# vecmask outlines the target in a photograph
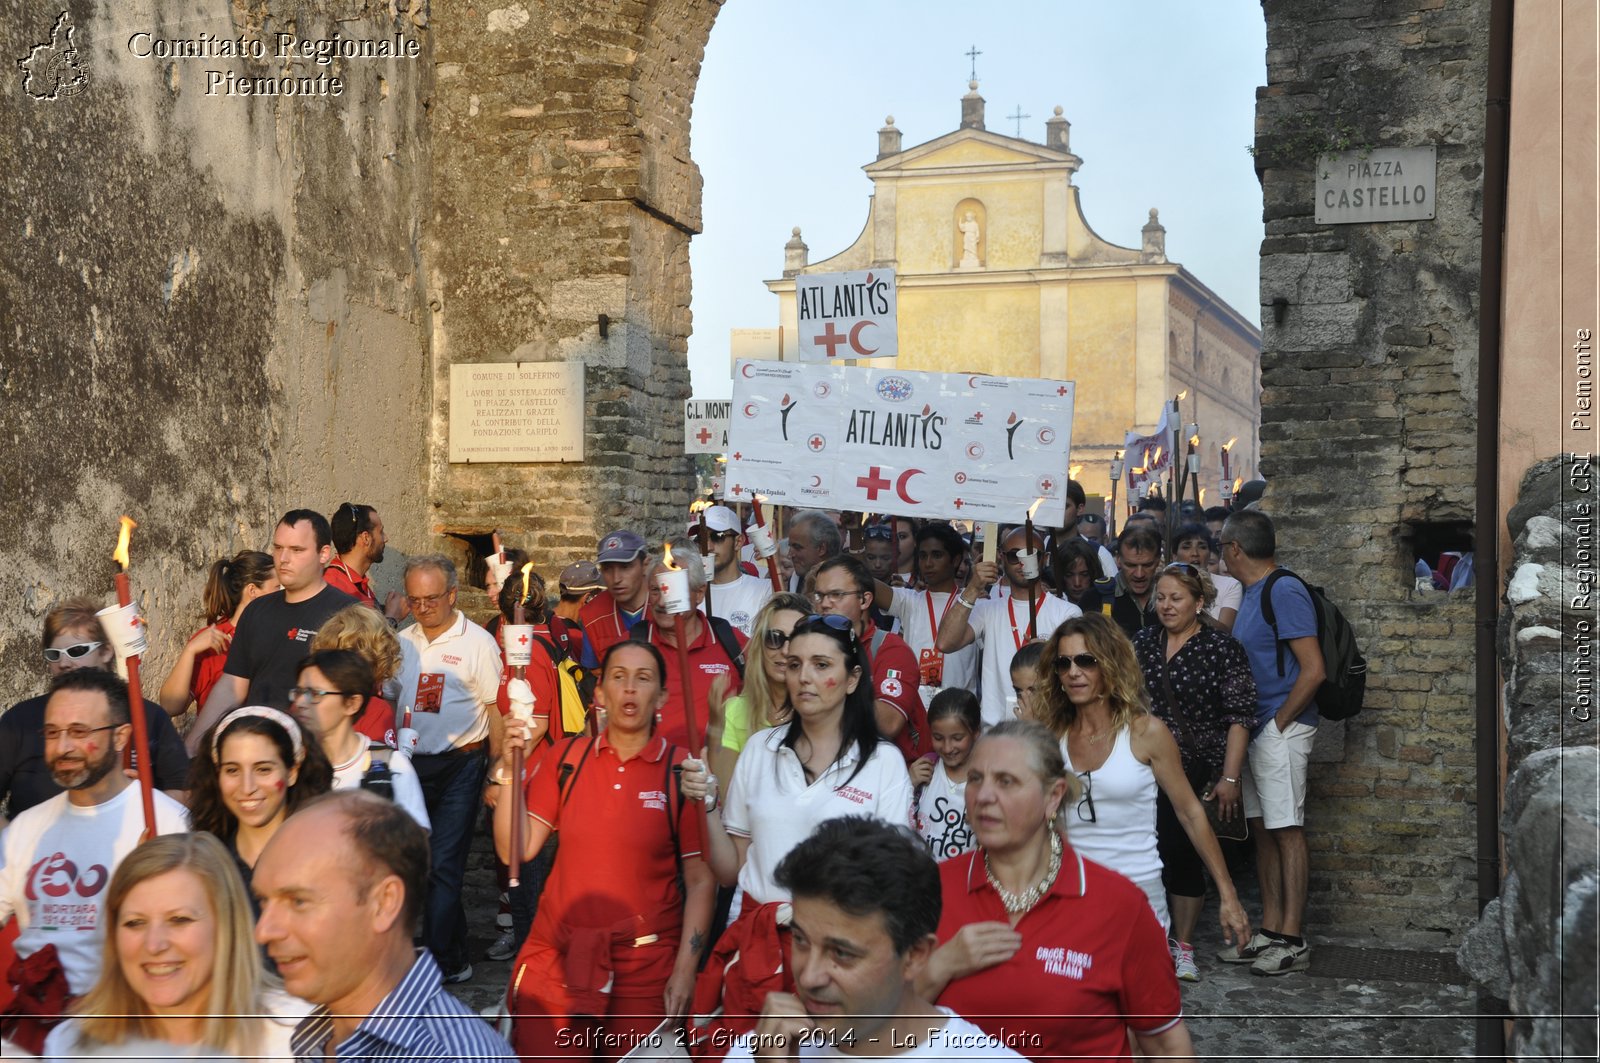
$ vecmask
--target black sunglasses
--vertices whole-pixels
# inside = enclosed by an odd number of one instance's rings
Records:
[[[1077,814],[1082,821],[1092,824],[1098,822],[1092,798],[1092,784],[1091,780],[1092,772],[1087,771],[1078,774],[1083,783],[1083,796],[1077,806]],[[1086,805],[1088,816],[1084,815]]]
[[[1058,655],[1055,660],[1055,669],[1058,673],[1066,673],[1075,665],[1081,670],[1086,670],[1098,667],[1100,663],[1098,658],[1088,652],[1074,655]]]
[[[798,623],[789,637],[792,639],[802,634],[811,633],[823,633],[821,629],[837,635],[844,635],[850,648],[855,648],[856,636],[852,621],[840,614],[811,614]],[[802,631],[803,628],[813,629],[809,631]]]
[[[790,633],[775,629],[768,629],[763,636],[765,646],[774,650],[781,649],[789,642],[792,637]]]

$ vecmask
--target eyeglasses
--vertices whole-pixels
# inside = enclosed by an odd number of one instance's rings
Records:
[[[723,531],[713,531],[709,532],[709,538],[714,541],[725,541],[737,538],[741,533],[736,530],[725,530]]]
[[[75,724],[65,728],[48,726],[41,729],[40,734],[46,743],[56,742],[64,736],[74,742],[79,743],[85,741],[90,735],[100,731],[113,730],[119,725],[109,725],[98,727],[89,727],[79,724]]]
[[[776,650],[781,649],[792,639],[791,633],[775,629],[768,629],[763,636],[764,645],[768,648]]]
[[[100,648],[104,644],[99,641],[91,641],[58,648],[46,648],[42,651],[45,661],[52,664],[57,663],[65,657],[75,660],[80,659]]]
[[[1084,785],[1083,796],[1077,804],[1077,815],[1081,821],[1093,824],[1097,822],[1097,818],[1092,797],[1092,772],[1087,771],[1078,774]],[[1085,806],[1087,806],[1087,815],[1085,815]]]
[[[340,690],[294,687],[289,689],[288,695],[291,702],[302,700],[318,701],[329,695],[348,696],[353,696],[348,692]]]
[[[1226,549],[1230,545],[1237,545],[1237,540],[1220,540],[1218,544],[1219,552]]]
[[[864,530],[865,539],[874,540],[892,541],[895,537],[896,533],[893,527],[886,525],[869,525]]]
[[[1074,665],[1081,670],[1098,668],[1100,663],[1097,657],[1088,653],[1083,653],[1072,655],[1058,655],[1055,660],[1055,669],[1058,674],[1069,672]]]
[[[819,625],[834,633],[846,636],[848,644],[854,648],[856,635],[853,623],[846,617],[836,614],[812,614],[801,621],[790,635],[791,639],[805,632],[800,629]]]
[[[843,600],[849,597],[862,595],[866,592],[855,590],[837,590],[824,592],[820,591],[814,592],[809,596],[816,605],[836,605]]]
[[[426,607],[430,608],[446,599],[453,592],[447,591],[439,594],[418,597],[407,595],[405,599],[414,610]]]

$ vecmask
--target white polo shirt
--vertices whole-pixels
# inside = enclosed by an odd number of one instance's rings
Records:
[[[858,761],[855,745],[808,786],[799,756],[782,744],[787,724],[753,733],[738,758],[723,810],[723,822],[729,834],[750,838],[746,861],[739,875],[739,885],[760,903],[789,900],[789,893],[775,883],[775,872],[780,860],[824,821],[842,816],[867,814],[891,824],[911,826],[913,791],[902,754],[894,744],[881,740],[859,773],[850,779]]]
[[[421,661],[411,726],[418,732],[417,755],[439,754],[483,740],[489,735],[489,713],[497,699],[501,666],[500,652],[492,635],[457,611],[452,625],[430,643],[418,624],[409,625],[398,633],[400,639],[410,643],[417,651]]]
[[[773,594],[770,579],[761,579],[742,573],[738,580],[724,584],[711,584],[709,588],[711,615],[725,619],[745,636],[750,636],[755,615]]]
[[[930,662],[929,654],[934,653],[938,624],[950,610],[963,608],[958,604],[952,604],[956,594],[896,588],[888,612],[899,620],[902,626],[901,635],[916,656],[922,678],[926,678],[925,668]],[[953,653],[943,655],[942,679],[937,686],[920,682],[925,706],[940,689],[959,688],[976,692],[980,647],[975,643]]]
[[[969,622],[978,640],[982,643],[980,697],[984,729],[1015,716],[1015,696],[1010,677],[1010,664],[1017,651],[1028,641],[1029,618],[1027,602],[1008,597],[979,599],[971,611]],[[1038,638],[1047,639],[1060,623],[1083,614],[1078,607],[1055,595],[1044,595],[1039,601],[1036,624]]]
[[[1225,608],[1232,608],[1237,612],[1242,604],[1243,594],[1243,584],[1235,578],[1224,574],[1208,573],[1216,591],[1216,598],[1212,605],[1204,611],[1214,618],[1220,618],[1220,611]]]

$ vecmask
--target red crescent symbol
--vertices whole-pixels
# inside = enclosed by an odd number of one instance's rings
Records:
[[[968,388],[975,388],[977,376],[969,376],[968,381]]]
[[[862,330],[869,325],[876,325],[871,321],[861,321],[851,328],[848,337],[848,341],[852,349],[863,355],[873,355],[879,348],[865,348],[861,343],[859,338]]]
[[[820,487],[822,481],[820,476],[813,474],[811,486],[814,487]]]
[[[901,499],[910,505],[919,505],[920,501],[911,497],[908,492],[908,483],[913,476],[923,474],[921,469],[909,469],[901,474],[896,481],[896,492]]]
[[[756,416],[757,408],[757,404],[753,403],[747,403],[743,408],[744,415],[748,418],[752,418]]]
[[[741,367],[741,373],[744,377],[749,378],[753,376],[753,365],[747,363],[747,364]]]

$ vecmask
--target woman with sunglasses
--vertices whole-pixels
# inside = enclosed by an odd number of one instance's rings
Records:
[[[771,597],[757,612],[751,627],[750,647],[759,647],[759,652],[746,651],[746,668],[741,693],[730,699],[722,700],[727,684],[713,683],[709,717],[714,731],[719,715],[721,719],[720,742],[710,742],[711,771],[720,778],[731,779],[736,761],[752,731],[780,725],[788,721],[790,712],[787,678],[788,644],[795,626],[811,612],[811,604],[800,595],[783,592]],[[708,730],[708,741],[717,737]]]
[[[1193,563],[1177,562],[1166,567],[1157,580],[1153,597],[1160,626],[1143,629],[1134,640],[1134,648],[1156,716],[1170,728],[1179,748],[1184,773],[1194,791],[1216,802],[1219,817],[1226,822],[1242,815],[1239,779],[1245,763],[1257,705],[1257,692],[1246,652],[1240,642],[1205,622],[1207,609],[1214,600],[1210,574]],[[1204,903],[1205,881],[1202,859],[1167,795],[1157,798],[1157,836],[1172,921],[1172,950],[1180,980],[1199,981],[1191,942]]]
[[[1185,775],[1179,748],[1165,725],[1150,714],[1142,675],[1131,643],[1116,623],[1101,613],[1066,620],[1048,639],[1041,659],[1039,718],[1060,741],[1065,762],[1082,784],[1083,796],[1065,818],[1072,844],[1086,857],[1118,871],[1143,889],[1161,925],[1170,926],[1155,826],[1157,790],[1170,800],[1178,819],[1216,883],[1221,901],[1220,922],[1228,940],[1250,941],[1250,929],[1204,809]]]
[[[270,707],[250,706],[232,710],[213,728],[192,765],[190,830],[208,832],[227,846],[248,890],[257,858],[287,817],[309,800],[330,790],[333,770],[315,734],[306,732],[290,715]]]
[[[53,780],[44,758],[43,729],[47,694],[16,703],[0,717],[0,797],[8,800],[11,817],[62,792]],[[49,610],[44,619],[41,650],[47,674],[51,679],[78,669],[115,670],[115,653],[97,613],[99,604],[88,598],[70,598]],[[165,710],[146,699],[145,713],[156,786],[177,800],[184,801],[190,762],[182,741]]]
[[[212,688],[221,676],[236,624],[245,607],[259,596],[279,589],[272,555],[259,551],[245,550],[230,558],[219,559],[212,564],[203,592],[204,619],[207,625],[189,639],[162,685],[157,698],[171,717],[183,717],[191,704],[203,706]]]
[[[918,991],[1038,1060],[1127,1058],[1131,1035],[1143,1056],[1165,1059],[1192,1059],[1192,1045],[1182,1019],[1182,1001],[1159,927],[1142,892],[1121,876],[1082,857],[1064,837],[1063,820],[1081,798],[1078,780],[1065,768],[1058,742],[1036,721],[1013,720],[1001,723],[979,739],[967,763],[965,802],[978,847],[941,863],[942,911],[937,933],[940,944],[917,979]]]

